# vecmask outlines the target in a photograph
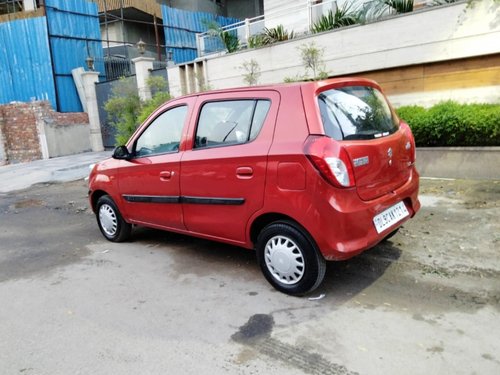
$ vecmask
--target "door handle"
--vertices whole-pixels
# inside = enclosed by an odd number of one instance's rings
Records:
[[[174,176],[174,172],[168,171],[163,171],[161,172],[160,173],[160,180],[164,181],[168,181],[169,180]]]
[[[253,175],[253,169],[250,167],[238,167],[236,170],[236,174],[238,178],[251,178]]]

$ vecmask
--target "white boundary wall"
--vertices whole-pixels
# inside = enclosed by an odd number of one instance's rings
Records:
[[[203,65],[204,79],[209,88],[217,89],[244,86],[241,66],[245,61],[256,60],[261,68],[260,84],[281,83],[285,78],[303,74],[304,70],[301,63],[298,46],[312,42],[325,50],[324,58],[327,72],[332,76],[348,75],[360,72],[376,70],[500,53],[500,3],[493,0],[485,0],[468,5],[465,1],[445,6],[428,8],[365,25],[359,25],[305,37],[257,49],[251,49],[221,56],[209,56],[197,61],[197,65]],[[169,84],[172,95],[177,96],[195,91],[194,64],[190,63],[168,68]],[[475,90],[475,94],[485,101],[500,101],[500,85]],[[410,103],[414,104],[419,95],[413,93],[390,98],[405,104]],[[470,96],[470,88],[461,95],[454,90],[454,95],[466,99]],[[434,96],[437,102],[443,98],[438,92]],[[450,92],[442,92],[442,96],[447,96]]]

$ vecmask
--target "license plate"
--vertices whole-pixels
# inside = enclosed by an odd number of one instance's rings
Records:
[[[380,213],[373,218],[373,222],[378,233],[380,233],[393,225],[409,215],[409,213],[404,203],[403,202],[399,202]]]

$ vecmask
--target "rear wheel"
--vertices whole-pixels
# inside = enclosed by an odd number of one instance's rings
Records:
[[[326,262],[311,239],[300,229],[291,223],[286,221],[272,223],[265,227],[259,235],[257,242],[257,253],[259,264],[264,275],[269,282],[278,290],[285,293],[293,295],[299,295],[307,293],[315,289],[320,285],[324,278],[326,270]]]
[[[98,199],[96,209],[96,216],[99,227],[102,233],[109,241],[116,242],[121,242],[126,240],[130,237],[132,225],[124,221],[116,205],[109,195],[104,195]]]
[[[397,228],[397,229],[388,234],[382,241],[386,241],[393,237],[393,236],[397,234],[400,228]]]

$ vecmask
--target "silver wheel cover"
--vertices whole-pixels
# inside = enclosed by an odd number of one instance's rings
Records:
[[[117,234],[118,223],[117,216],[115,210],[111,206],[107,204],[103,204],[99,210],[99,221],[103,230],[108,236],[112,237]]]
[[[264,254],[266,265],[269,271],[276,280],[283,284],[290,285],[298,283],[304,275],[305,269],[305,262],[301,250],[290,238],[283,236],[274,236],[266,243]]]

